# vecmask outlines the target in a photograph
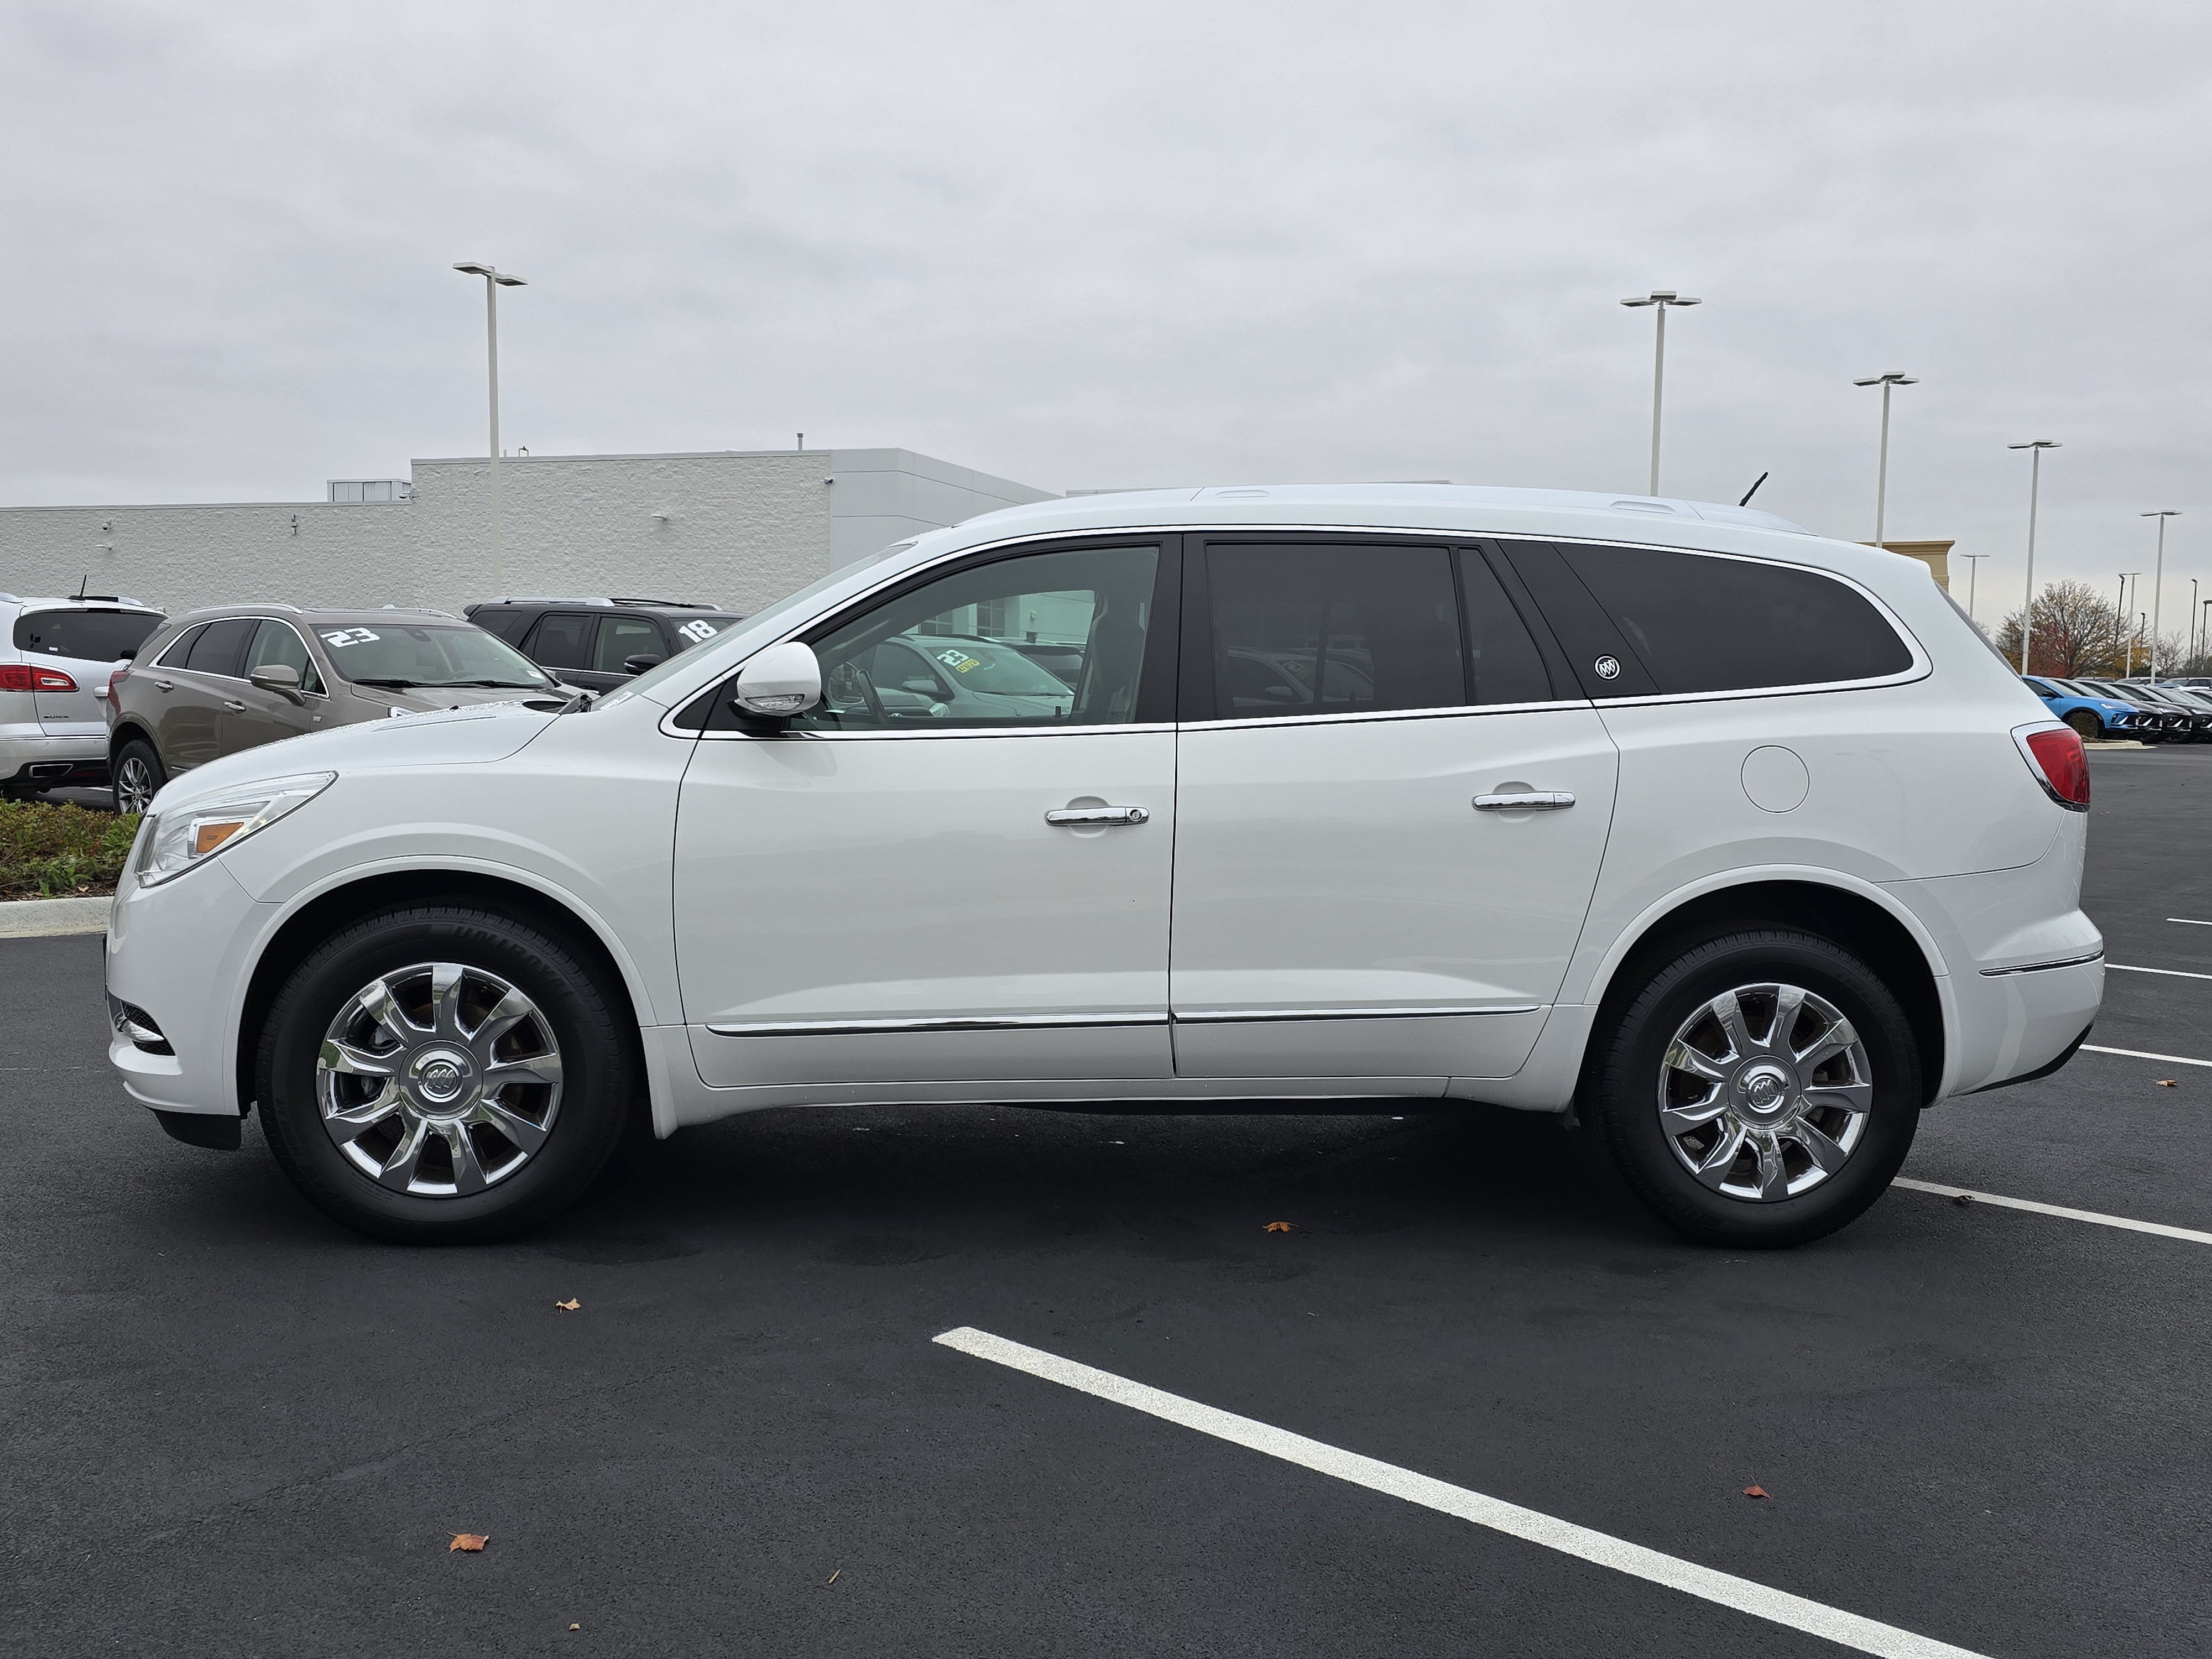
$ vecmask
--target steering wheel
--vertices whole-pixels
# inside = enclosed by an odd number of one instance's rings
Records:
[[[856,691],[867,713],[871,724],[880,730],[890,725],[880,698],[867,675],[856,663],[848,659],[834,667],[830,675],[830,686],[833,691],[844,696]]]

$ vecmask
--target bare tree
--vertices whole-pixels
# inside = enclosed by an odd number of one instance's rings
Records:
[[[2130,640],[2112,605],[2102,594],[2085,582],[2069,580],[2050,584],[2036,597],[2029,671],[2040,675],[2114,677],[2123,673]],[[1999,650],[2014,665],[2020,662],[2021,627],[2021,611],[2008,613],[1995,639]],[[2179,660],[2180,653],[2170,645],[2161,659]],[[2138,665],[2147,659],[2147,639],[2137,647]]]

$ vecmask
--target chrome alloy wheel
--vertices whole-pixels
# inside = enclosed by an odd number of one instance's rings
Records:
[[[1770,983],[1742,986],[1711,999],[1679,1026],[1662,1061],[1657,1103],[1662,1127],[1676,1158],[1703,1185],[1732,1198],[1773,1202],[1804,1194],[1841,1170],[1862,1139],[1873,1103],[1872,1071],[1864,1045],[1850,1023],[1832,1004],[1800,987]]]
[[[449,962],[413,965],[374,980],[347,1000],[328,1026],[316,1063],[317,1098],[324,1127],[342,1153],[362,1172],[392,1191],[431,1197],[468,1195],[514,1174],[544,1145],[560,1106],[563,1075],[558,1043],[544,1015],[520,989],[483,969]]]
[[[121,812],[143,814],[148,810],[157,790],[149,769],[141,756],[131,753],[124,758],[118,769],[114,783],[118,810]]]

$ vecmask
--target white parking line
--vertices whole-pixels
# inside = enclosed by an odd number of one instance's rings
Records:
[[[2212,1067],[2212,1060],[2129,1049],[2090,1045],[2084,1043],[2081,1051],[2203,1067]]]
[[[2159,975],[2212,981],[2212,973],[2196,972],[2125,965],[2108,962],[2106,965],[2108,970]]]
[[[2166,919],[2170,923],[2212,927],[2212,921],[2201,921],[2185,918],[2171,917]]]
[[[1982,1659],[1966,1650],[1668,1555],[1583,1527],[1176,1395],[970,1327],[938,1334],[936,1343],[1340,1480],[1885,1659]]]
[[[1963,1195],[1978,1203],[2212,1245],[2212,1233],[2057,1206],[1898,1176],[1893,1179],[1892,1185],[1955,1199]]]

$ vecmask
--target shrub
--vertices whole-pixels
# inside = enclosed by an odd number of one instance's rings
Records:
[[[140,821],[138,815],[101,812],[71,805],[0,802],[0,900],[112,894],[127,857]]]

